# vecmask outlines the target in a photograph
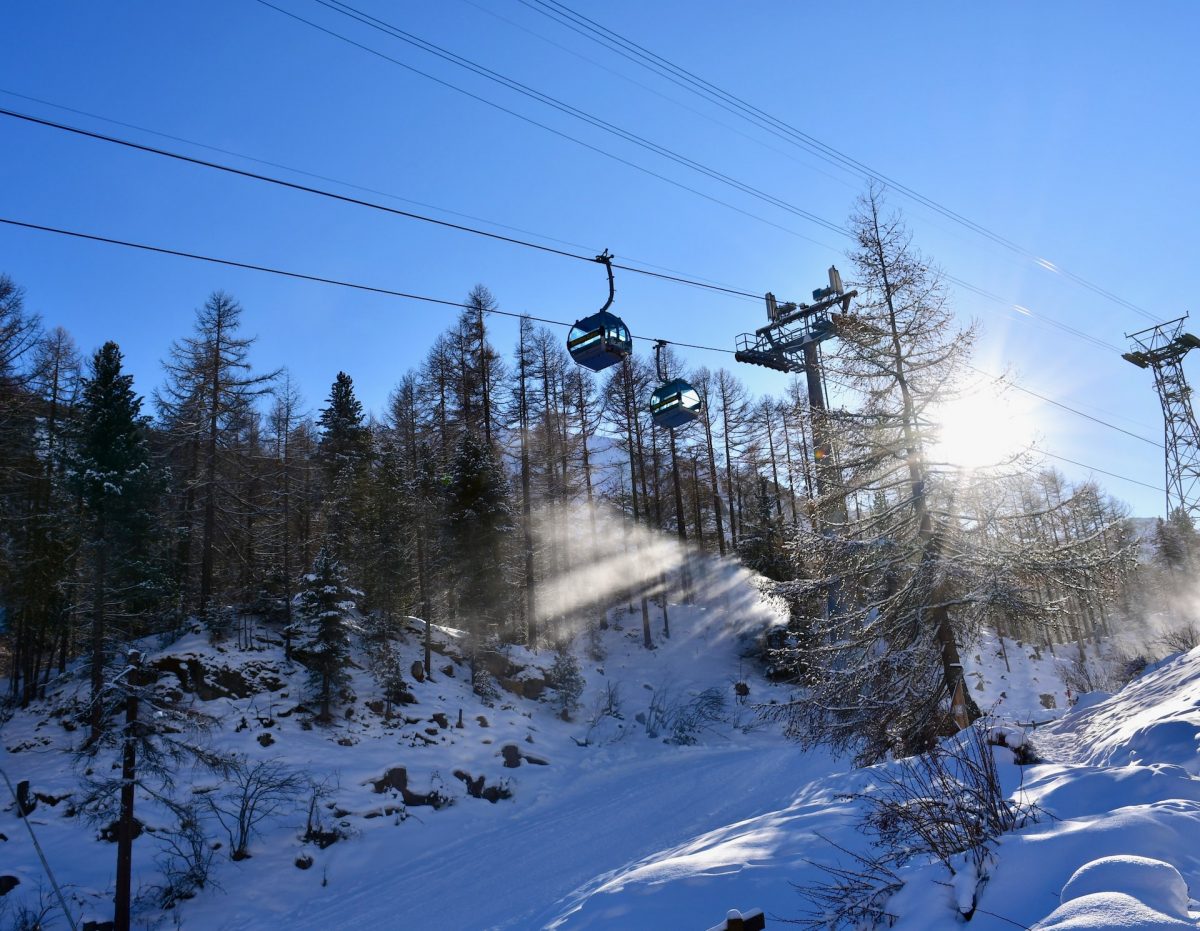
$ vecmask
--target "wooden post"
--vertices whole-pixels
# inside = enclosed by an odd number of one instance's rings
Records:
[[[119,816],[114,925],[115,931],[129,931],[131,916],[131,892],[132,846],[135,830],[134,820],[135,752],[136,727],[138,716],[138,700],[136,688],[139,683],[141,652],[132,649],[127,656],[131,668],[128,673],[128,685],[130,689],[126,702],[126,718],[122,741],[122,779]]]

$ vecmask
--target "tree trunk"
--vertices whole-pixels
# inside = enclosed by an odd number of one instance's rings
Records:
[[[129,678],[130,691],[126,701],[126,717],[122,745],[122,778],[118,832],[114,926],[116,931],[129,931],[131,916],[132,849],[135,830],[134,810],[136,770],[135,749],[136,731],[138,716],[138,698],[136,689],[139,684],[140,660],[131,652]]]

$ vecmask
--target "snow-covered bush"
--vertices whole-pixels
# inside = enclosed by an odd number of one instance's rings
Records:
[[[180,902],[194,897],[197,893],[213,883],[210,878],[215,852],[201,822],[200,806],[194,802],[173,806],[177,816],[177,824],[173,830],[160,832],[161,852],[157,862],[165,882],[153,890],[158,904],[165,909],[171,909]]]
[[[578,709],[585,682],[577,660],[568,648],[557,650],[555,659],[547,675],[547,684],[555,690],[554,703],[563,719],[568,720],[574,712]]]
[[[849,796],[866,808],[860,827],[871,839],[872,850],[865,854],[852,854],[854,867],[834,867],[817,864],[830,878],[798,889],[811,907],[799,923],[809,928],[848,929],[877,926],[887,917],[886,900],[901,884],[896,871],[914,858],[940,863],[945,869],[964,919],[973,915],[978,890],[989,874],[997,838],[1030,822],[1036,813],[1031,806],[1007,798],[1001,786],[986,724],[980,722],[922,755],[906,758],[879,770],[879,783],[874,792]]]
[[[307,782],[302,775],[274,760],[262,760],[252,763],[245,756],[233,760],[227,774],[227,783],[223,790],[205,797],[211,811],[228,835],[231,859],[236,861],[249,858],[249,844],[261,823],[278,811],[294,807]]]
[[[690,745],[696,743],[698,735],[724,719],[727,703],[723,689],[713,687],[706,689],[686,700],[676,700],[668,686],[654,692],[648,712],[638,718],[643,722],[648,736],[656,738],[664,734],[666,742],[679,745]]]

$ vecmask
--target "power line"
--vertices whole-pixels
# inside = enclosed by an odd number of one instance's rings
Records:
[[[0,108],[0,114],[94,139],[121,145],[147,153],[176,159],[200,166],[226,171],[251,179],[273,183],[299,190],[343,200],[356,205],[372,207],[412,219],[424,221],[518,245],[522,245],[561,256],[590,261],[587,257],[531,242],[433,218],[407,211],[397,210],[378,204],[303,185],[162,149],[144,145],[128,140],[10,110]],[[2,91],[7,94],[118,125],[262,164],[374,194],[441,210],[450,214],[454,212],[341,180],[242,154],[237,152],[101,116],[7,90]],[[1015,304],[955,276],[943,275],[947,280],[982,297],[1018,312],[1023,316],[1056,328],[1110,352],[1120,352],[1119,348],[1073,327]],[[633,265],[614,263],[615,268],[757,301],[762,295],[709,280],[689,277],[683,274],[656,273]],[[576,244],[472,216],[456,214],[467,218],[570,245]],[[805,239],[801,234],[767,220],[763,222]],[[827,244],[816,243],[834,251],[838,251]]]
[[[260,272],[286,278],[346,288],[354,290],[460,309],[471,309],[471,305],[460,302],[338,279],[277,268],[265,265],[212,256],[74,230],[0,217],[0,223],[13,227],[55,234],[75,239],[106,244],[229,267]],[[634,336],[639,340],[728,355],[735,354],[730,349],[642,336]],[[1045,455],[1159,491],[1163,489],[1125,476],[1041,450]],[[569,328],[572,324],[566,321],[510,311],[492,310],[495,315],[519,319],[524,318],[541,323]],[[1051,401],[1100,425],[1126,433],[1123,429],[1059,403]]]
[[[55,109],[129,129],[273,168],[277,168],[299,175],[443,213],[449,215],[576,248],[595,251],[593,246],[559,238],[540,232],[499,222],[488,218],[453,210],[439,205],[407,198],[394,193],[299,168],[283,163],[254,156],[95,113],[0,87],[0,93]],[[644,267],[686,277],[699,282],[734,287],[726,282],[701,277],[684,271],[639,259],[626,257],[626,259]],[[746,299],[761,300],[760,296],[752,297],[747,290]]]
[[[504,235],[355,197],[164,149],[7,109],[0,107],[0,115],[141,151],[306,193],[313,194],[353,205],[360,206],[458,231],[529,248],[549,254],[593,263],[594,258],[526,240]],[[612,267],[646,276],[728,294],[760,299],[762,295],[623,264],[614,263]]]
[[[1075,460],[1039,448],[1038,453],[1083,468],[1150,489],[1162,493],[1166,492],[1162,487],[1154,485]]]
[[[837,252],[836,248],[757,214],[676,180],[562,131],[465,89],[368,46],[263,0],[255,0],[261,4],[330,36],[483,104],[642,173],[807,242]]]
[[[337,0],[313,0],[318,4],[484,78],[549,107],[737,190],[809,221],[834,233],[849,235],[845,228],[814,213],[628,130],[493,70]],[[266,0],[255,0],[261,4],[281,12],[287,12]]]
[[[998,384],[1006,384],[1033,397],[1096,423],[1107,427],[1162,450],[1163,444],[1094,416],[1035,391],[1009,378],[994,375],[969,363],[964,363],[966,367],[992,380]]]
[[[1151,312],[1064,268],[1039,256],[1034,252],[878,171],[837,149],[610,29],[556,0],[519,0],[522,4],[636,63],[761,128],[767,129],[831,163],[885,184],[918,203],[990,241],[1115,303],[1151,320],[1158,320]]]
[[[315,194],[355,205],[368,207],[396,215],[533,249],[558,256],[591,262],[592,258],[552,247],[451,222],[314,187],[206,160],[14,111],[0,108],[0,114],[46,127],[57,129],[97,140],[120,145],[150,154],[158,155],[307,193]],[[617,263],[613,263],[615,268],[695,287],[757,300],[758,294]],[[1051,404],[1161,448],[1161,444],[1104,421],[1010,381],[1013,386]],[[1001,299],[958,279],[951,279],[995,300]],[[1064,326],[1068,331],[1080,336],[1087,335]],[[1091,338],[1104,347],[1110,345]],[[997,377],[976,369],[991,378]]]
[[[611,123],[428,41],[338,0],[313,0],[322,6],[525,96],[659,155],[844,236],[852,238],[850,231],[830,221],[626,130]],[[267,0],[255,0],[260,4],[323,33],[493,107],[643,172],[781,230],[836,252],[837,248],[813,240],[793,230],[680,183],[488,100],[330,29],[280,7]],[[999,297],[962,279],[947,275],[946,279],[978,295],[1046,325],[1054,327],[1107,352],[1120,352],[1118,347],[1076,328]]]
[[[56,234],[72,238],[118,246],[164,255],[317,283],[460,309],[474,309],[472,305],[461,302],[323,276],[304,273],[182,250],[12,219],[0,216],[0,223],[14,227]],[[534,315],[496,309],[488,312],[495,315],[519,319],[524,318],[537,322],[569,328],[573,323]],[[733,355],[733,350],[667,340],[662,340],[670,345]],[[655,337],[634,336],[633,338],[650,342],[659,342]]]

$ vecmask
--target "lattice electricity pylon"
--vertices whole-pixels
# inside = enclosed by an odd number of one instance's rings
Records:
[[[1152,369],[1164,416],[1166,500],[1166,517],[1181,508],[1195,521],[1200,518],[1200,434],[1190,398],[1191,392],[1184,375],[1182,360],[1190,349],[1200,347],[1200,339],[1181,330],[1185,316],[1127,336],[1136,347],[1121,357],[1142,369]]]

